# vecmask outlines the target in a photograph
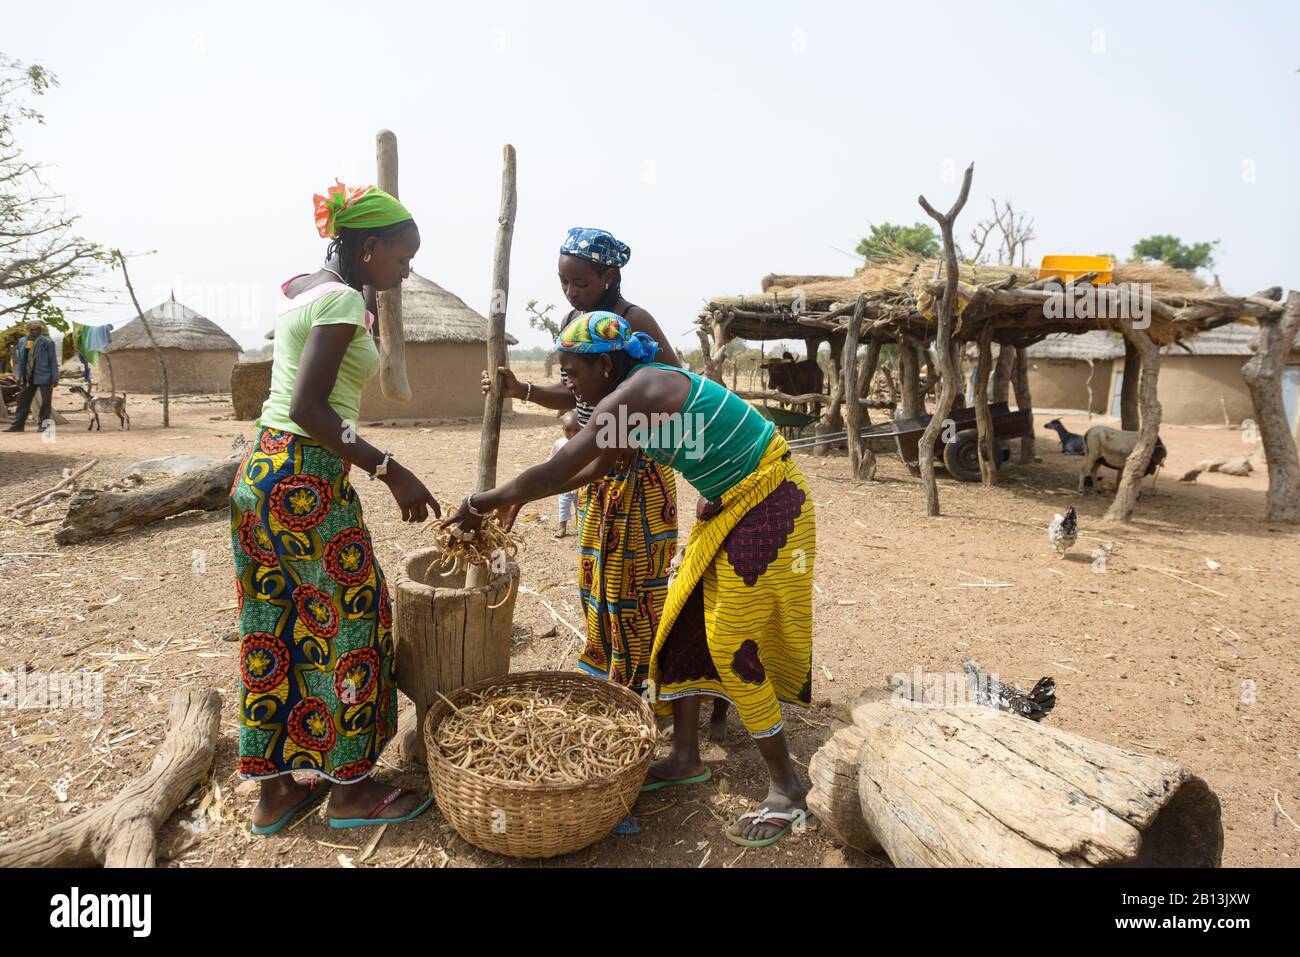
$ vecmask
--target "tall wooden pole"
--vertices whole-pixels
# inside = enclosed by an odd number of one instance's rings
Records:
[[[402,402],[411,401],[411,392],[407,376],[404,349],[404,330],[401,306],[401,292],[399,288],[378,293],[379,346],[381,357],[380,382],[381,390],[387,398]],[[381,130],[376,136],[377,186],[397,199],[399,195],[399,177],[397,141],[395,134],[387,130]]]
[[[991,349],[993,326],[991,321],[985,324],[978,337],[979,354],[974,395],[976,413],[978,457],[982,484],[988,486],[996,484],[998,464],[994,458],[998,451],[995,445],[993,435],[994,430],[989,401],[989,383],[994,362]]]
[[[516,155],[513,146],[507,144],[502,152],[504,163],[499,215],[494,250],[492,291],[488,319],[487,361],[489,371],[507,365],[505,322],[508,297],[510,256],[517,203],[516,180]],[[475,490],[485,490],[496,485],[497,463],[504,398],[499,377],[493,374],[488,377],[492,385],[485,401]],[[494,572],[487,566],[471,566],[467,579],[467,587],[485,584]]]
[[[125,257],[120,250],[114,250],[112,254],[122,269],[126,286],[130,297],[160,366],[163,392],[163,428],[170,427],[169,408],[170,394],[168,372],[165,360],[153,334],[152,329],[141,307],[130,280]]]
[[[958,198],[946,214],[939,213],[923,196],[918,197],[919,204],[940,226],[943,243],[944,291],[937,309],[937,327],[935,343],[940,367],[940,390],[933,415],[920,440],[919,467],[926,496],[926,515],[935,516],[941,514],[934,466],[934,448],[960,386],[959,367],[952,340],[952,332],[958,294],[958,266],[953,235],[954,222],[968,199],[973,173],[973,163],[966,169]]]

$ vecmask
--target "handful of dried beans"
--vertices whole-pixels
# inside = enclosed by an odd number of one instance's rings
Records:
[[[435,544],[442,557],[438,565],[440,578],[465,571],[469,566],[490,567],[499,554],[514,559],[522,542],[520,536],[505,530],[493,514],[483,518],[477,534],[462,532],[458,529],[438,527],[433,519],[424,526],[425,531],[431,526],[435,527]],[[509,599],[510,590],[507,595],[491,609],[499,607]],[[444,504],[444,511],[450,512],[455,510],[450,506]]]
[[[654,746],[655,732],[645,727],[636,716],[610,702],[594,699],[575,701],[571,692],[560,696],[528,692],[494,697],[475,695],[471,702],[457,707],[443,696],[454,712],[440,724],[435,738],[441,751],[453,764],[487,777],[518,783],[576,784],[611,775],[642,760]]]

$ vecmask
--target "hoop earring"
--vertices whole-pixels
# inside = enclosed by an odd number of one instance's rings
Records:
[[[363,258],[363,262],[367,263],[371,261],[371,253],[367,252]]]

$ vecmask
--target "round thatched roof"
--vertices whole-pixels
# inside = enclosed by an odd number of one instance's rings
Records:
[[[487,340],[488,321],[454,294],[419,274],[413,272],[402,284],[402,318],[406,342],[452,342],[483,343]],[[509,345],[518,344],[514,337],[507,335]]]
[[[1061,333],[1049,335],[1039,342],[1027,347],[1026,351],[1027,357],[1042,359],[1062,359],[1103,361],[1123,357],[1125,353],[1124,341],[1114,334],[1100,330],[1091,330],[1080,334]]]
[[[212,321],[177,301],[173,298],[144,312],[159,348],[172,348],[190,351],[243,351],[237,342]],[[151,343],[140,318],[136,317],[111,333],[111,343],[107,351],[114,352],[136,349],[152,349]]]

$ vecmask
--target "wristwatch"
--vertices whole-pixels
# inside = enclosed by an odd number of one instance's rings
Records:
[[[388,472],[388,467],[391,455],[391,452],[385,451],[382,459],[375,468],[374,472],[367,476],[369,480],[385,477]]]

